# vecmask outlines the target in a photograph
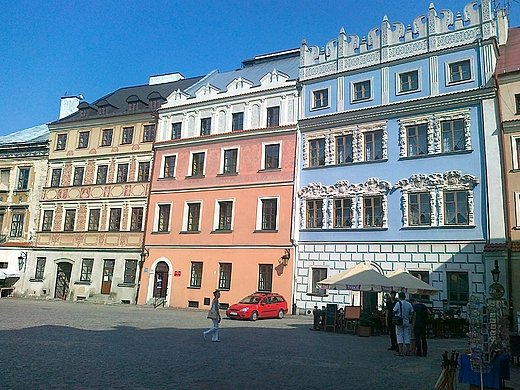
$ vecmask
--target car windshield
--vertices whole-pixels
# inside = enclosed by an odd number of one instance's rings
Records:
[[[255,304],[259,302],[260,298],[261,297],[255,296],[248,296],[244,298],[238,303],[247,304]]]

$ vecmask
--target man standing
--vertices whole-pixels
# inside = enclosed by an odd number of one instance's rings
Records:
[[[385,309],[386,311],[386,319],[387,327],[390,333],[391,345],[387,350],[397,350],[396,328],[392,323],[392,319],[394,315],[393,311],[396,301],[396,291],[391,291],[390,295],[391,296],[387,297]]]
[[[410,299],[413,306],[414,318],[413,324],[414,324],[413,330],[415,335],[416,342],[417,348],[416,352],[417,356],[422,356],[426,357],[428,349],[426,335],[426,328],[428,316],[428,309],[425,305],[421,303],[416,301],[416,299]]]
[[[395,355],[399,356],[403,356],[403,343],[405,347],[404,350],[404,355],[410,356],[410,317],[413,312],[413,308],[411,304],[405,300],[406,296],[404,292],[399,292],[398,296],[399,300],[395,305],[393,311],[395,317],[402,317],[402,325],[395,325],[398,347],[398,351]]]

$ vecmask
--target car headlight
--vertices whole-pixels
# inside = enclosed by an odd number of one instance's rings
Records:
[[[246,308],[243,308],[239,311],[246,312],[249,310],[249,307],[244,307]]]

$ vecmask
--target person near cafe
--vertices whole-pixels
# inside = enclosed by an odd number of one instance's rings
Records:
[[[397,350],[396,328],[392,323],[392,318],[394,314],[393,310],[396,302],[396,292],[392,290],[390,294],[391,295],[387,296],[385,308],[386,314],[386,320],[387,328],[390,334],[391,345],[387,350]]]
[[[410,355],[410,317],[413,312],[413,308],[410,302],[406,301],[406,296],[404,292],[399,292],[398,296],[399,298],[398,302],[395,305],[393,311],[395,317],[402,317],[402,325],[395,325],[398,347],[398,352],[394,354],[397,356]],[[404,353],[403,350],[403,343],[404,345]]]
[[[427,356],[428,348],[426,336],[426,329],[428,317],[428,308],[423,304],[412,298],[411,301],[413,308],[414,313],[413,315],[414,319],[413,324],[413,331],[415,335],[416,343],[416,355],[425,357]]]

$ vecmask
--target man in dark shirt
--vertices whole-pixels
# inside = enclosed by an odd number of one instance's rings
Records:
[[[393,309],[396,303],[396,292],[391,290],[390,296],[386,301],[386,308],[385,306],[386,313],[387,327],[390,333],[391,345],[387,350],[397,350],[397,342],[395,325],[392,324],[392,318],[394,315]]]
[[[415,335],[416,343],[416,352],[417,356],[422,356],[426,357],[428,349],[426,337],[426,330],[428,315],[428,308],[423,304],[412,298],[411,301],[414,310],[413,329]]]

